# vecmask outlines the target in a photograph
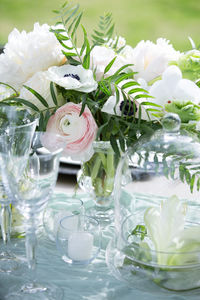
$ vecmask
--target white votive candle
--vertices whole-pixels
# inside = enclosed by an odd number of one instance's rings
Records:
[[[74,232],[69,236],[68,243],[68,257],[75,261],[81,261],[88,260],[92,257],[93,239],[93,235],[87,232]]]

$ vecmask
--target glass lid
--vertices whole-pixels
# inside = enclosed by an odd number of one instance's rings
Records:
[[[141,139],[141,141],[135,144],[133,148],[128,150],[128,154],[131,164],[140,168],[144,168],[147,172],[148,168],[157,172],[159,168],[164,168],[170,172],[174,165],[180,164],[183,168],[183,164],[188,167],[192,164],[196,164],[200,166],[200,144],[198,140],[180,131],[181,121],[178,115],[171,113],[167,113],[163,118],[162,123],[163,129],[156,132],[149,140]]]

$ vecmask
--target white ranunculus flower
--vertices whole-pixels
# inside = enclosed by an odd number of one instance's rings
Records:
[[[0,81],[4,82],[9,84],[19,90],[25,82],[35,73],[39,71],[43,71],[47,70],[51,66],[56,65],[60,65],[65,58],[61,51],[61,46],[54,34],[49,31],[49,27],[47,24],[39,25],[39,23],[35,23],[33,31],[28,33],[25,31],[19,32],[16,28],[10,33],[8,38],[8,42],[5,46],[4,53],[0,55]]]
[[[92,157],[93,153],[93,149],[92,144],[96,137],[97,130],[97,126],[91,112],[87,106],[85,106],[84,112],[80,115],[82,104],[77,104],[69,102],[57,109],[54,115],[51,116],[47,124],[46,132],[47,136],[46,142],[47,148],[55,147],[56,144],[59,143],[59,139],[51,140],[48,139],[48,133],[55,133],[65,138],[67,143],[62,154],[63,156],[70,157],[74,160],[83,161],[87,161]]]
[[[76,66],[68,65],[62,65],[64,66],[57,67],[55,66],[48,69],[47,73],[46,73],[49,80],[57,84],[58,85],[63,87],[68,90],[74,90],[87,93],[91,92],[97,89],[97,83],[94,79],[92,71],[84,69],[81,65]]]
[[[147,41],[141,40],[133,50],[129,49],[128,56],[129,54],[130,63],[133,63],[133,71],[138,72],[135,76],[136,79],[141,78],[145,79],[148,82],[159,76],[164,72],[168,65],[169,61],[173,60],[175,61],[180,57],[180,53],[173,48],[171,44],[165,39],[159,38],[156,43],[156,44],[148,40]]]
[[[172,101],[177,100],[184,102],[185,101],[191,101],[196,104],[200,104],[200,89],[193,81],[185,79],[182,79],[182,74],[180,70],[177,66],[172,65],[168,67],[162,76],[162,80],[157,81],[153,84],[149,90],[149,94],[156,98],[152,101],[154,101],[158,104],[162,105],[164,108],[164,106],[168,101]]]
[[[36,72],[26,83],[25,81],[25,85],[33,89],[39,93],[47,102],[49,106],[50,107],[55,107],[55,105],[51,96],[50,89],[50,81],[47,79],[46,72]],[[20,90],[20,98],[27,100],[37,106],[39,110],[42,110],[46,108],[31,92],[24,87]],[[59,99],[57,96],[57,100],[60,102],[57,104],[61,105],[64,104],[63,99]],[[56,94],[56,88],[55,90],[54,88],[55,92]]]

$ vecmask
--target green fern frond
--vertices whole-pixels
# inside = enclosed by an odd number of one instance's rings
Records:
[[[106,43],[112,38],[114,31],[114,24],[112,18],[112,14],[110,13],[108,13],[103,16],[100,16],[100,17],[98,25],[98,29],[95,29],[92,35],[92,39],[93,45],[102,45]]]

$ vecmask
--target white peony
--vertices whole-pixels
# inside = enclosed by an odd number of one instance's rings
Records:
[[[25,31],[19,32],[16,28],[10,33],[8,38],[8,42],[5,46],[4,53],[0,55],[0,81],[4,82],[9,84],[17,89],[21,88],[24,82],[26,82],[35,73],[39,71],[43,71],[47,70],[51,66],[56,65],[60,65],[65,58],[61,51],[61,46],[54,34],[49,31],[49,27],[47,24],[39,25],[39,23],[35,23],[33,31],[28,33]]]
[[[180,70],[177,66],[172,66],[168,67],[162,76],[162,80],[157,81],[153,84],[149,90],[149,94],[155,97],[155,102],[163,106],[169,101],[179,100],[180,101],[191,101],[195,103],[195,104],[199,104],[200,102],[200,89],[193,81],[186,79],[182,79],[182,74]]]
[[[135,76],[136,79],[141,78],[145,79],[148,82],[161,75],[165,70],[168,66],[169,61],[173,60],[175,61],[180,57],[180,53],[173,48],[171,44],[165,39],[159,38],[156,43],[156,44],[148,40],[147,41],[141,40],[134,49],[129,48],[127,52],[127,49],[125,49],[125,53],[128,53],[129,60],[130,63],[134,64],[133,71],[138,72]]]
[[[55,107],[55,105],[51,96],[50,89],[50,81],[47,79],[46,72],[37,72],[23,85],[25,85],[33,89],[43,97],[47,102],[50,108],[51,107]],[[27,100],[37,106],[39,110],[42,110],[46,108],[37,98],[37,97],[24,87],[20,90],[20,98]],[[58,104],[60,104],[58,105],[64,104],[63,100],[60,100]],[[54,90],[56,94],[56,89],[54,89]],[[58,96],[57,99],[58,101]]]
[[[58,85],[63,87],[68,90],[74,90],[87,93],[94,91],[97,87],[97,83],[94,79],[92,71],[84,69],[81,65],[76,66],[68,65],[62,65],[64,66],[56,67],[56,66],[49,68],[46,74],[47,74],[47,78]]]
[[[108,47],[104,46],[95,46],[92,50],[90,56],[92,68],[94,71],[95,69],[96,79],[99,80],[103,77],[104,71],[106,67],[111,61],[115,56],[116,58],[116,59],[114,63],[110,69],[106,74],[106,78],[107,77],[114,74],[116,71],[126,63],[124,57],[121,55],[117,55],[114,50]]]

